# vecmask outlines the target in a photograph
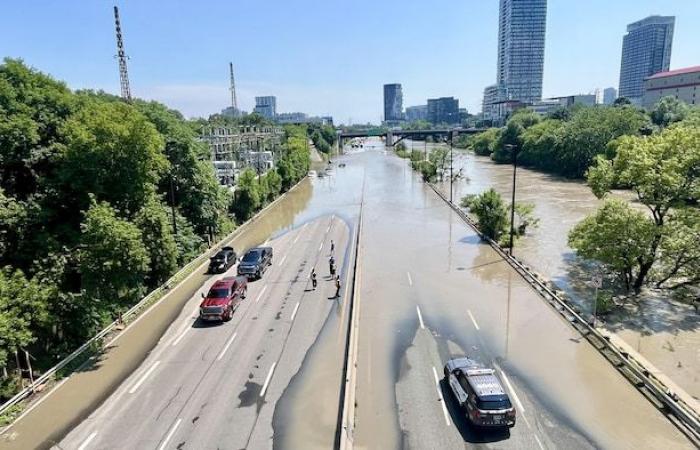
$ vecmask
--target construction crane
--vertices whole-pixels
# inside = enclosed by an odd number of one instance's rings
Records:
[[[230,69],[230,82],[231,98],[233,110],[234,114],[237,115],[238,113],[237,97],[236,95],[235,82],[233,66],[232,62],[229,63]]]
[[[119,66],[121,90],[121,96],[124,101],[131,102],[131,94],[130,90],[127,66],[127,57],[124,49],[118,7],[114,5],[114,11],[117,46],[117,57],[119,62]]]

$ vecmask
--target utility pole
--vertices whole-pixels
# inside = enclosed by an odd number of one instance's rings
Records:
[[[174,236],[177,236],[176,212],[175,209],[175,199],[174,180],[174,176],[171,172],[170,177],[170,186],[171,206],[172,222],[173,228],[173,232]]]
[[[512,154],[513,170],[512,199],[511,206],[510,236],[509,245],[510,256],[513,257],[514,233],[514,217],[515,199],[516,183],[517,161],[517,149],[515,145],[507,144],[506,143],[505,148],[510,149]]]
[[[236,95],[235,82],[233,66],[232,62],[229,63],[230,69],[230,84],[232,106],[234,111],[234,115],[238,115],[237,97]]]
[[[127,56],[125,52],[122,36],[119,13],[118,7],[114,5],[114,11],[117,47],[117,56],[119,63],[120,80],[121,90],[121,96],[124,101],[131,102],[131,96],[127,66]]]
[[[449,135],[450,141],[450,203],[454,202],[453,201],[453,135],[454,131],[450,131],[450,137]]]

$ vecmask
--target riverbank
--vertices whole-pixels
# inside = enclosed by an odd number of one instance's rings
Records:
[[[518,168],[516,195],[516,201],[535,204],[534,215],[540,220],[539,227],[532,230],[517,243],[514,251],[517,257],[525,261],[538,272],[554,282],[585,313],[591,314],[595,289],[589,285],[593,274],[588,264],[580,259],[567,244],[568,231],[582,219],[596,210],[601,203],[583,181],[576,181],[524,168]],[[624,304],[599,322],[599,326],[621,338],[694,398],[700,397],[700,317],[691,306],[668,297],[668,292],[645,291],[641,296]],[[506,199],[510,199],[512,191],[512,166],[496,164],[487,157],[481,157],[460,149],[454,149],[454,166],[456,171],[461,171],[463,178],[452,185],[455,200],[469,194],[477,194],[492,187]],[[633,197],[630,192],[618,191],[612,195],[631,201]],[[413,146],[422,150],[425,144],[417,141]],[[441,188],[449,193],[449,184],[443,183]],[[428,144],[427,149],[436,148],[437,144]],[[406,148],[412,148],[409,141]]]

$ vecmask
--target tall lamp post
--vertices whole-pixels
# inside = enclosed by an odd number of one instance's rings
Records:
[[[449,137],[450,143],[450,203],[454,202],[453,201],[453,178],[454,180],[453,171],[453,139],[454,131],[450,131]]]
[[[173,233],[176,237],[177,235],[176,213],[175,211],[175,197],[174,176],[171,170],[170,177],[170,188],[171,206]]]
[[[513,256],[514,234],[514,217],[516,184],[517,162],[517,146],[510,144],[506,144],[503,148],[509,149],[512,155],[513,169],[512,194],[511,208],[510,229],[509,250],[510,256]]]

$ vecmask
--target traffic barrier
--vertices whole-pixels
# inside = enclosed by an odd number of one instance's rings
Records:
[[[4,414],[13,407],[35,394],[44,391],[44,385],[50,381],[60,371],[90,350],[97,346],[101,349],[105,349],[102,340],[113,332],[122,332],[127,329],[125,325],[137,317],[149,307],[155,306],[163,298],[165,293],[177,285],[192,273],[194,269],[206,263],[206,261],[218,251],[219,247],[231,241],[246,229],[263,214],[293,191],[304,179],[303,177],[299,182],[245,222],[182,268],[163,284],[149,293],[140,301],[124,313],[120,313],[116,320],[102,330],[61,361],[44,373],[6,402],[0,405],[0,415]],[[0,431],[2,432],[13,424],[10,424]]]
[[[452,202],[435,186],[431,183],[427,183],[433,191],[459,215],[462,220],[466,223],[506,261],[527,282],[551,305],[568,321],[610,362],[636,387],[645,389],[662,408],[669,418],[676,418],[674,422],[696,445],[700,444],[700,412],[684,401],[658,378],[653,373],[648,367],[629,353],[614,344],[609,336],[603,334],[580,315],[570,303],[563,298],[564,292],[550,288],[553,284],[534,272],[521,261],[510,255],[497,243],[484,235],[478,228],[476,223],[458,206]],[[600,342],[600,348],[596,343]]]

